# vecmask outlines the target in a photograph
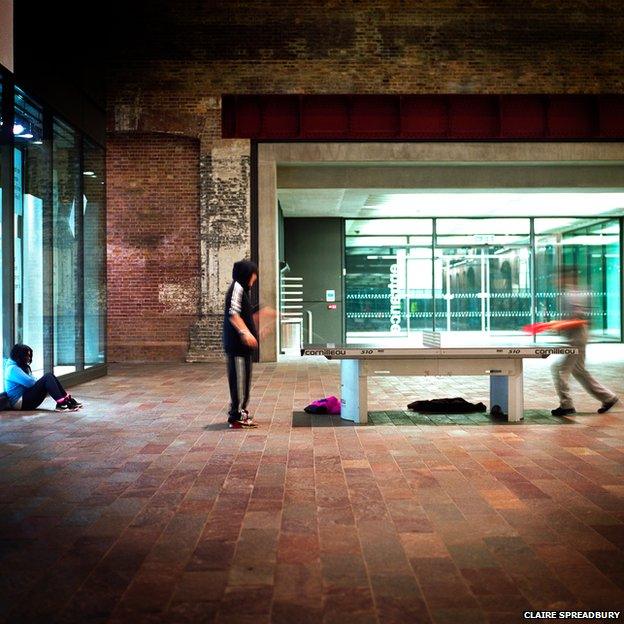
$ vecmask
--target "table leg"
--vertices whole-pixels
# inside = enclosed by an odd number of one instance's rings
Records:
[[[522,420],[524,416],[523,413],[524,409],[523,396],[523,376],[522,371],[518,374],[516,374],[509,377],[508,388],[508,421],[515,422]]]
[[[494,405],[499,405],[503,413],[508,414],[508,396],[509,378],[505,375],[490,375],[490,412]]]
[[[367,378],[363,371],[363,363],[357,359],[347,360],[349,359],[341,360],[341,417],[354,422],[366,424],[368,419],[367,408]]]
[[[494,405],[499,405],[504,413],[508,414],[508,421],[515,422],[523,419],[523,377],[521,369],[520,372],[510,376],[494,375],[490,375],[490,411]]]

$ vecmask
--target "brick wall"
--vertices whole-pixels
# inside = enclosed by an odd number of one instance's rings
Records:
[[[181,112],[192,112],[196,102],[192,94],[207,96],[224,92],[403,93],[500,93],[621,92],[624,85],[622,36],[624,32],[624,14],[620,0],[597,0],[573,3],[548,0],[420,0],[365,0],[354,2],[339,0],[213,0],[199,3],[153,0],[125,3],[114,43],[115,98],[125,92],[125,98],[138,93],[146,104],[181,107]]]
[[[110,136],[107,147],[107,221],[108,347],[109,361],[184,360],[188,347],[190,325],[198,318],[199,251],[199,187],[198,142],[184,136],[122,135]]]
[[[201,308],[201,321],[192,331],[196,343],[191,360],[219,355],[218,320],[221,294],[228,281],[226,268],[232,259],[248,254],[249,234],[246,218],[249,184],[244,143],[221,140],[220,100],[223,93],[547,93],[624,93],[624,16],[620,0],[600,0],[579,3],[509,0],[446,0],[410,2],[406,0],[213,0],[199,3],[168,0],[139,0],[111,8],[111,48],[108,53],[109,205],[112,233],[119,248],[109,249],[109,258],[117,251],[166,274],[177,252],[146,235],[140,246],[129,244],[124,229],[133,227],[133,220],[118,214],[160,167],[170,145],[166,140],[149,146],[153,159],[134,173],[114,161],[133,145],[131,138],[118,139],[115,135],[154,132],[190,137],[200,142],[194,166],[199,167],[201,194],[194,199],[200,215],[201,289],[173,326],[158,323],[170,314],[158,300],[157,281],[142,282],[138,297],[132,282],[118,283],[127,312],[147,298],[154,311],[134,323],[133,333],[178,346],[154,348],[144,353],[181,354],[185,339],[182,328],[193,305]],[[137,358],[137,352],[120,346],[131,330],[120,331],[118,299],[110,298],[111,356]],[[176,195],[177,177],[161,177],[154,203]],[[234,155],[219,168],[221,179],[216,181],[214,163],[233,146]],[[221,188],[235,189],[236,201],[218,196]],[[132,191],[125,187],[130,180],[138,186]]]

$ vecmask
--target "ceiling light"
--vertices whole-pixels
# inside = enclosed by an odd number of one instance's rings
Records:
[[[33,140],[33,145],[42,145],[43,143],[43,141],[39,140],[35,140],[34,142]]]
[[[13,129],[13,130],[14,135],[19,135],[23,132],[24,132],[25,127],[20,124],[14,124]]]
[[[33,137],[32,133],[23,133],[25,134],[21,134],[20,133],[19,138],[29,139],[32,139]]]
[[[95,176],[95,172],[91,171],[85,171],[84,170],[83,175],[88,176]]]

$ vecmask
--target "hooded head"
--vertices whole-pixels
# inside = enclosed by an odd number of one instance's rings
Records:
[[[10,352],[10,358],[25,372],[30,374],[31,370],[30,365],[32,361],[33,353],[32,349],[27,345],[18,343],[13,346]]]
[[[233,279],[243,286],[247,290],[250,286],[250,281],[253,274],[258,274],[258,269],[256,263],[246,260],[234,262],[232,274]]]

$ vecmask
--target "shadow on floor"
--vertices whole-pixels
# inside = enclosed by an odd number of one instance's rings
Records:
[[[209,431],[218,431],[222,430],[229,429],[228,423],[226,422],[218,422],[214,423],[208,424],[203,427],[204,430]]]
[[[293,412],[292,427],[299,427],[369,426],[384,425],[406,426],[423,425],[433,426],[456,425],[464,426],[495,425],[515,426],[523,424],[535,424],[562,425],[575,424],[575,420],[565,417],[555,417],[551,415],[549,410],[524,410],[524,420],[517,422],[509,422],[503,419],[494,419],[487,413],[451,414],[425,414],[408,411],[395,410],[391,411],[374,411],[368,412],[368,425],[360,425],[343,419],[335,415],[310,414],[303,412]],[[580,416],[577,412],[574,417]]]
[[[346,427],[361,426],[356,423],[343,419],[338,415],[316,414],[311,414],[302,411],[298,412],[293,412],[292,427]]]

